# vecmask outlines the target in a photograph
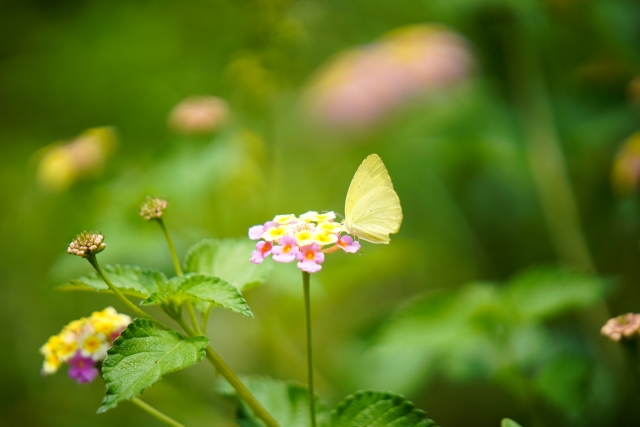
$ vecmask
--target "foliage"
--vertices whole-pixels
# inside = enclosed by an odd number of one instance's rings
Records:
[[[211,303],[230,310],[248,316],[252,316],[251,311],[244,298],[240,293],[237,288],[220,278],[196,274],[188,274],[188,275],[176,277],[170,280],[165,288],[160,291],[154,293],[147,299],[142,302],[142,305],[169,304],[175,304],[179,306],[185,300],[191,298],[207,303]]]
[[[265,268],[247,263],[247,254],[251,254],[254,245],[250,240],[243,238],[235,239],[206,239],[192,246],[185,255],[185,271],[221,278],[233,285],[241,291],[264,280],[269,271]]]
[[[368,153],[378,153],[385,161],[402,204],[404,225],[390,246],[363,245],[362,257],[334,257],[312,285],[320,394],[331,403],[359,388],[401,391],[443,425],[492,426],[507,413],[525,426],[535,425],[531,413],[543,418],[538,424],[565,427],[633,425],[640,416],[636,388],[617,346],[597,334],[606,317],[637,310],[640,200],[630,192],[611,187],[612,162],[628,167],[614,177],[614,187],[637,188],[637,159],[618,148],[638,130],[639,9],[637,0],[550,1],[402,0],[365,1],[119,2],[88,0],[84,2],[5,2],[0,8],[0,94],[1,186],[0,296],[3,300],[0,363],[0,425],[107,426],[120,414],[91,418],[101,386],[77,384],[33,375],[40,359],[30,352],[61,325],[104,307],[104,294],[52,292],[53,285],[84,275],[62,289],[107,291],[85,265],[61,251],[72,236],[85,227],[106,232],[108,248],[101,255],[105,272],[126,295],[145,300],[170,283],[171,262],[153,224],[140,223],[136,208],[148,193],[169,198],[166,220],[181,254],[201,237],[245,236],[246,227],[278,211],[340,210],[353,169]],[[344,57],[415,23],[443,26],[463,38],[476,62],[469,79],[453,89],[438,90],[403,107],[359,133],[344,134],[309,124],[303,106],[309,85],[333,57]],[[245,295],[257,320],[216,310],[209,316],[210,337],[236,370],[292,378],[303,378],[299,274],[281,275]],[[52,193],[39,186],[41,159],[68,146],[89,126],[112,126],[118,144],[99,168],[77,176],[66,191]],[[183,375],[170,376],[153,390],[152,401],[192,426],[208,416],[211,424],[225,424],[228,407],[210,397],[210,379],[185,373],[194,387],[182,387]],[[214,135],[184,136],[167,131],[167,116],[174,105],[193,94],[213,94],[228,101],[230,121]],[[265,264],[252,271],[245,250],[222,251],[218,242],[209,247],[216,257],[236,253],[238,258],[198,263],[186,272],[216,277],[246,291],[254,273],[266,280]],[[562,270],[535,270],[520,285],[516,275],[542,263],[595,272],[589,278]],[[55,163],[50,179],[70,179],[63,161],[84,159],[75,150]],[[118,410],[130,425],[148,425],[147,417],[122,404]],[[578,224],[583,261],[574,258],[576,237],[566,224]],[[587,284],[598,277],[616,277],[616,289]],[[396,74],[387,80],[392,87],[408,87],[407,80]],[[386,93],[375,85],[355,101]],[[576,199],[572,210],[562,211],[568,200],[564,188]],[[556,172],[567,178],[562,186],[549,180]],[[192,298],[195,307],[206,312],[211,305]],[[560,285],[536,275],[557,275]],[[402,49],[399,59],[410,60],[410,54]],[[74,407],[77,417],[60,409]],[[540,163],[544,174],[531,174]]]
[[[113,266],[107,265],[104,270],[116,288],[126,295],[144,299],[166,288],[167,284],[167,279],[165,275],[158,271],[150,269],[144,269],[136,266],[116,265]],[[108,287],[100,277],[94,272],[87,276],[80,277],[62,285],[58,286],[57,290],[68,291],[74,291],[78,290],[106,292],[111,292]]]
[[[536,268],[515,276],[502,286],[490,283],[471,283],[456,291],[428,293],[400,310],[380,329],[369,356],[370,363],[360,375],[364,378],[371,369],[385,372],[377,378],[396,389],[412,392],[431,378],[445,376],[455,380],[488,379],[493,378],[509,390],[517,391],[525,378],[533,372],[540,385],[533,390],[571,414],[584,409],[598,383],[589,380],[594,372],[590,360],[593,356],[577,353],[562,336],[555,336],[547,331],[542,323],[570,310],[586,309],[601,298],[609,287],[607,281],[596,276],[555,268]],[[574,360],[565,369],[563,360]]]
[[[273,416],[281,426],[296,427],[309,427],[310,423],[309,416],[309,394],[307,389],[302,385],[261,376],[242,376],[242,380],[248,388]],[[236,421],[241,427],[263,427],[261,421],[256,418],[251,409],[240,401],[239,403]],[[326,427],[329,415],[326,405],[316,396],[315,406],[318,425],[322,427]],[[227,383],[221,381],[218,385],[217,390],[222,396],[235,397],[236,393]]]
[[[411,427],[437,427],[434,422],[426,418],[424,411],[419,410],[402,396],[397,394],[371,391],[359,391],[344,399],[331,414],[331,427],[349,427],[365,425],[371,427],[390,427],[394,426]]]
[[[102,373],[107,385],[106,396],[98,412],[104,412],[114,407],[121,401],[131,399],[141,394],[147,388],[162,378],[165,374],[180,370],[192,365],[203,359],[205,355],[205,348],[208,344],[208,339],[204,337],[185,338],[177,332],[161,330],[150,321],[143,319],[136,319],[122,333],[109,350],[107,358],[103,362]]]

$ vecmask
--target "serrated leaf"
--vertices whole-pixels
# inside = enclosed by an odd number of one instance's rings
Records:
[[[192,246],[187,252],[185,259],[185,271],[221,278],[242,291],[248,286],[260,283],[265,280],[269,268],[268,264],[258,266],[248,262],[256,243],[246,238],[240,238],[234,239],[228,238],[226,239],[205,239]]]
[[[521,425],[510,419],[506,418],[504,418],[501,423],[501,427],[522,427]]]
[[[121,401],[130,399],[141,394],[143,390],[158,381],[165,374],[180,370],[199,362],[205,355],[205,348],[208,344],[208,339],[204,337],[185,338],[176,331],[167,331],[159,329],[148,319],[135,319],[121,334],[115,341],[102,365],[102,372],[107,388],[103,404],[98,410],[98,414],[114,407]]]
[[[103,269],[106,275],[116,288],[126,295],[132,296],[143,299],[148,297],[152,294],[165,288],[167,281],[166,275],[156,270],[150,269],[143,269],[137,266],[115,265],[107,265]],[[87,276],[84,276],[57,287],[58,290],[68,291],[75,290],[85,291],[90,290],[101,292],[111,292],[108,287],[100,277],[96,273],[92,273]]]
[[[586,308],[599,300],[605,292],[607,285],[606,281],[596,276],[564,269],[547,267],[532,269],[518,275],[511,279],[504,293],[505,302],[524,319],[545,319],[572,309]]]
[[[435,422],[427,418],[425,412],[416,408],[414,404],[400,395],[386,392],[366,391],[359,391],[344,399],[331,414],[330,427],[436,427]]]
[[[310,427],[309,406],[309,401],[307,388],[299,384],[258,376],[242,376],[241,380],[256,398],[281,426],[292,427]],[[264,427],[263,422],[256,417],[248,406],[242,404],[239,406],[237,423],[243,427]],[[316,413],[316,419],[318,427],[327,427],[329,413],[324,403],[316,397],[315,405]],[[217,391],[224,396],[236,397],[236,392],[228,383],[221,381],[217,387]]]
[[[191,298],[208,303],[212,303],[219,306],[247,316],[252,317],[253,315],[244,298],[237,288],[220,278],[191,273],[184,276],[172,278],[164,290],[155,293],[146,300],[142,302],[142,305],[153,305],[173,301],[179,304],[187,298]]]

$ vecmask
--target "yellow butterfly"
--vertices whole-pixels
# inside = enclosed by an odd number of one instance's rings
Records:
[[[361,164],[355,174],[348,189],[345,205],[345,217],[343,224],[349,233],[369,242],[386,244],[390,242],[389,233],[398,233],[403,217],[399,198],[393,187],[390,177],[379,155],[371,154]]]

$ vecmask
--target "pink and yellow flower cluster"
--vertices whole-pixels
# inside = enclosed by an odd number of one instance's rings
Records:
[[[97,363],[101,361],[106,357],[108,349],[121,332],[132,320],[129,316],[118,313],[110,306],[99,312],[95,312],[89,317],[75,320],[66,325],[58,335],[51,336],[45,344],[40,348],[40,352],[45,358],[42,370],[43,375],[53,374],[65,363],[70,365],[69,376],[80,383],[92,381],[98,375]]]
[[[262,225],[253,226],[249,230],[249,237],[253,240],[259,240],[253,253],[250,261],[256,264],[262,263],[267,256],[272,255],[273,261],[285,263],[296,261],[299,269],[309,273],[314,273],[321,270],[325,254],[341,249],[348,253],[356,253],[360,248],[360,244],[347,234],[342,224],[334,221],[336,217],[335,212],[318,213],[313,210],[297,217],[293,214],[279,215]]]

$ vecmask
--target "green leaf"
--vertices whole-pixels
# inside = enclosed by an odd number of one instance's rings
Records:
[[[264,281],[269,269],[268,264],[258,266],[249,262],[255,243],[247,238],[239,238],[229,239],[206,239],[197,243],[188,250],[185,259],[185,271],[216,277],[223,279],[237,288],[241,291],[247,287]]]
[[[309,406],[309,400],[307,388],[299,384],[258,376],[242,376],[241,380],[264,407],[282,427],[310,427]],[[238,424],[244,427],[264,427],[262,421],[256,418],[251,409],[243,403],[238,407]],[[315,405],[317,425],[321,427],[327,426],[329,414],[327,409],[323,402],[316,397]],[[224,396],[236,397],[236,392],[227,382],[221,381],[217,387],[217,392]]]
[[[205,348],[208,344],[208,339],[204,337],[197,337],[186,339],[177,332],[160,330],[148,319],[135,319],[123,332],[108,351],[108,355],[102,364],[102,372],[107,388],[103,404],[98,410],[98,414],[114,407],[121,401],[133,398],[141,394],[145,388],[149,387],[168,373],[183,369],[200,361],[205,355]]]
[[[148,269],[143,269],[136,266],[108,265],[103,268],[104,273],[108,277],[115,287],[119,289],[123,294],[143,299],[148,297],[152,294],[165,288],[167,281],[166,275],[156,270]],[[111,292],[108,287],[100,277],[95,273],[91,273],[90,275],[84,276],[57,287],[58,290],[69,291],[82,290],[86,291],[89,290],[103,292]]]
[[[431,378],[437,375],[455,379],[486,378],[511,369],[531,369],[531,364],[541,360],[548,360],[554,338],[545,327],[543,321],[570,311],[588,307],[601,299],[607,290],[608,282],[603,278],[559,268],[548,267],[530,270],[516,276],[504,285],[489,283],[472,283],[453,291],[429,293],[398,311],[379,331],[374,349],[366,355],[368,363],[357,362],[350,371],[368,380],[369,387],[375,388],[383,386],[404,392],[415,391]],[[379,374],[371,378],[371,369]]]
[[[593,397],[594,379],[595,375],[594,367],[585,354],[565,352],[557,355],[553,359],[547,360],[538,373],[534,383],[538,392],[548,400],[553,403],[572,419],[574,425],[585,424],[585,409]]]
[[[605,293],[608,283],[603,279],[592,275],[559,268],[546,267],[533,269],[524,272],[511,279],[504,294],[505,303],[525,319],[545,319],[573,309],[580,309],[585,308],[597,302]]]
[[[510,419],[506,418],[504,418],[501,423],[501,427],[522,427],[521,425]]]
[[[331,427],[432,427],[436,426],[435,422],[427,418],[425,412],[415,408],[415,405],[400,395],[385,392],[367,391],[359,391],[344,399],[331,414]]]
[[[152,305],[166,303],[171,301],[179,304],[187,298],[194,298],[197,300],[215,304],[241,314],[252,317],[253,315],[244,298],[236,287],[217,277],[206,276],[201,274],[189,274],[184,276],[176,277],[170,280],[168,286],[163,290],[152,295],[146,300],[142,302],[142,305]]]

